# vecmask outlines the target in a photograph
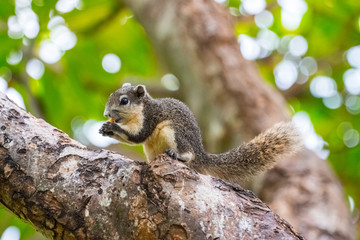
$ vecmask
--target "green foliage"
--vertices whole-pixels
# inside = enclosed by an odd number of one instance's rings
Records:
[[[0,236],[5,230],[8,226],[15,226],[20,230],[21,236],[20,240],[39,240],[46,239],[43,235],[38,232],[30,225],[24,222],[18,218],[12,213],[8,211],[2,207],[0,207],[0,216],[1,220],[0,225]]]
[[[104,120],[102,114],[105,102],[109,93],[120,86],[125,79],[149,79],[157,74],[158,68],[151,44],[149,42],[143,29],[136,21],[131,12],[122,5],[120,1],[110,0],[83,0],[81,9],[75,9],[67,13],[59,13],[56,9],[57,0],[33,0],[31,7],[38,16],[40,31],[35,39],[14,39],[9,37],[7,24],[9,17],[15,15],[15,2],[8,0],[1,0],[0,5],[0,76],[8,82],[8,86],[16,89],[23,97],[27,110],[87,144],[86,139],[77,127],[89,119]],[[338,109],[328,109],[321,98],[315,98],[309,91],[310,82],[315,76],[322,75],[332,77],[337,85],[337,90],[345,101],[349,96],[343,81],[343,73],[351,67],[346,60],[346,51],[352,47],[360,44],[359,20],[360,14],[360,1],[356,0],[341,1],[333,0],[307,2],[307,8],[300,25],[296,30],[288,30],[281,24],[281,9],[275,0],[269,0],[266,7],[273,14],[274,23],[268,28],[280,37],[302,35],[307,40],[308,48],[306,55],[315,58],[319,70],[305,82],[301,84],[296,84],[284,93],[295,112],[304,111],[308,113],[316,131],[327,142],[330,153],[328,158],[345,189],[345,193],[355,200],[355,213],[360,205],[360,196],[358,188],[360,184],[360,150],[359,145],[349,148],[344,143],[344,134],[350,127],[360,132],[359,114],[350,113],[344,103]],[[70,30],[76,34],[77,40],[75,47],[66,51],[60,60],[53,64],[45,64],[45,72],[39,80],[31,78],[26,72],[26,63],[33,58],[40,59],[39,50],[43,41],[52,35],[47,27],[51,16],[62,16]],[[261,73],[268,82],[275,84],[274,69],[284,57],[283,53],[274,51],[269,57],[257,60]],[[34,230],[4,210],[0,208],[0,234],[8,225],[17,225],[21,231],[22,239],[34,239]],[[235,28],[236,34],[246,34],[255,38],[260,29],[254,24],[252,16],[239,16]],[[107,73],[102,66],[102,58],[109,53],[117,54],[121,61],[120,71],[116,73]],[[23,59],[17,64],[11,65],[6,61],[12,51],[23,51]],[[224,3],[234,11],[239,8],[241,0],[230,0]],[[153,80],[147,80],[147,85],[160,83]]]
[[[26,72],[26,64],[29,59],[35,58],[39,59],[39,49],[42,41],[50,37],[50,32],[47,26],[49,19],[49,14],[61,15],[54,10],[56,1],[41,1],[39,6],[33,0],[32,9],[39,16],[40,32],[36,38],[28,40],[28,46],[24,45],[22,39],[13,39],[8,36],[7,22],[9,17],[15,14],[15,5],[13,1],[0,1],[0,76],[8,81],[8,86],[16,89],[23,97],[27,109],[35,115],[40,116],[53,125],[73,136],[71,125],[73,119],[78,118],[86,120],[90,119],[105,120],[102,115],[107,96],[115,89],[121,86],[124,76],[135,76],[148,77],[154,75],[157,68],[155,57],[151,46],[142,27],[138,24],[128,10],[115,1],[100,1],[91,0],[84,2],[81,10],[74,10],[69,13],[62,14],[68,27],[76,34],[77,42],[74,48],[65,52],[60,61],[54,64],[45,64],[45,71],[42,77],[38,80],[29,77]],[[15,225],[21,230],[22,239],[28,239],[36,233],[34,229],[3,209],[0,209],[0,237],[6,226]],[[108,73],[102,67],[102,57],[109,53],[115,53],[121,59],[121,70],[116,73]],[[7,63],[7,58],[11,52],[20,50],[24,52],[23,60],[18,65],[11,65]]]
[[[280,15],[275,15],[275,22],[272,28],[280,37],[286,34],[301,35],[305,37],[309,46],[308,51],[305,55],[314,57],[317,61],[318,65],[318,71],[315,75],[325,75],[333,78],[337,85],[338,91],[345,101],[350,94],[347,91],[344,86],[343,73],[351,67],[346,59],[346,51],[352,47],[360,44],[360,30],[359,26],[360,8],[360,2],[355,0],[353,1],[337,1],[333,0],[324,2],[320,1],[316,1],[308,2],[308,10],[304,16],[300,27],[294,31],[288,31],[284,28],[280,29],[281,23]],[[359,114],[353,114],[348,111],[344,103],[338,109],[330,109],[325,106],[321,98],[314,98],[309,92],[309,86],[313,76],[304,84],[293,88],[301,88],[296,90],[296,95],[289,97],[289,102],[295,109],[295,111],[306,111],[309,115],[317,133],[322,136],[329,146],[330,154],[328,159],[336,172],[345,188],[345,192],[355,200],[355,213],[360,205],[360,194],[358,186],[360,185],[360,163],[359,159],[360,153],[360,149],[359,145],[349,149],[343,142],[344,133],[340,129],[342,124],[347,123],[356,130],[360,132]],[[278,61],[270,62],[268,59],[258,62],[267,79],[274,81],[273,70]],[[277,6],[273,11],[274,13],[281,14]],[[276,59],[276,53],[271,57]]]

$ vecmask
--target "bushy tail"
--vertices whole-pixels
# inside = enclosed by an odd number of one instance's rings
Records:
[[[202,172],[234,182],[239,182],[253,175],[271,168],[275,165],[277,159],[282,155],[294,153],[300,149],[302,145],[301,139],[298,132],[295,127],[291,122],[282,122],[275,125],[271,128],[257,136],[249,142],[241,145],[225,153],[219,154],[207,154],[206,156],[207,160],[205,160],[199,170]]]

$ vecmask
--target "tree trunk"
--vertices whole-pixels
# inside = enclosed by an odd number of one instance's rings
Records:
[[[302,239],[289,224],[275,214],[252,193],[208,176],[199,174],[181,163],[162,155],[149,164],[133,161],[121,155],[105,150],[92,150],[71,139],[61,131],[25,112],[0,92],[0,202],[22,219],[29,221],[46,236],[52,239],[204,239]]]
[[[205,132],[205,140],[212,128],[209,124],[209,109],[217,106],[217,110],[210,118],[215,119],[215,115],[220,117],[221,125],[226,126],[222,131],[244,133],[249,137],[258,134],[271,126],[276,122],[289,119],[286,103],[281,95],[265,84],[258,72],[254,64],[243,59],[234,31],[230,16],[224,8],[212,0],[125,0],[126,4],[134,13],[137,18],[144,27],[163,61],[170,71],[180,78],[183,95],[187,102],[195,112],[202,127],[210,130]],[[356,239],[355,228],[351,221],[351,217],[340,185],[327,163],[308,150],[304,150],[301,154],[281,160],[276,168],[271,171],[266,175],[258,188],[261,196],[276,212],[289,221],[308,239]],[[230,148],[234,141],[225,141],[224,145]]]

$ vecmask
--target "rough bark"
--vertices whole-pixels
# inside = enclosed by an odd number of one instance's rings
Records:
[[[212,0],[125,0],[126,4],[134,13],[137,18],[144,27],[163,61],[170,71],[180,78],[183,92],[188,103],[195,112],[204,127],[209,121],[209,112],[202,114],[217,105],[217,112],[212,116],[215,120],[215,115],[222,117],[221,124],[226,127],[222,131],[244,133],[251,137],[280,121],[289,119],[286,103],[280,94],[265,84],[254,64],[247,61],[241,56],[239,45],[233,31],[233,26],[228,12],[221,6]],[[293,157],[281,160],[276,168],[266,175],[258,188],[261,196],[276,212],[289,221],[308,239],[356,239],[355,228],[351,221],[351,217],[346,204],[341,187],[326,161],[321,160],[312,152],[304,149],[304,152]],[[228,149],[233,142],[224,142]],[[200,117],[205,115],[207,119]]]
[[[181,163],[170,159],[163,155],[150,164],[133,161],[121,155],[105,150],[92,150],[69,138],[66,134],[50,125],[41,119],[37,119],[17,106],[0,92],[0,202],[22,219],[30,222],[46,236],[52,239],[207,239],[302,239],[289,224],[275,214],[252,193],[208,176],[198,174]]]

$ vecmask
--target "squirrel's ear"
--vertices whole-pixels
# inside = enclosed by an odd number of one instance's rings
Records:
[[[137,85],[135,89],[135,91],[137,95],[137,97],[143,97],[146,93],[146,87],[143,85]]]

